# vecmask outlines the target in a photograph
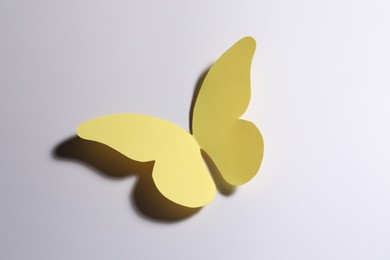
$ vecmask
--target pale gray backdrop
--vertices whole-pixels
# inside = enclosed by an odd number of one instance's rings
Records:
[[[7,259],[261,259],[267,260],[316,259],[390,259],[390,159],[390,15],[390,4],[386,0],[366,1],[347,0],[205,1],[133,1],[118,0],[38,1],[2,0],[0,4],[0,104],[1,127],[0,202],[0,259]],[[239,188],[230,196],[218,195],[212,203],[189,218],[173,221],[143,213],[135,202],[132,192],[137,180],[136,175],[113,177],[90,165],[87,160],[67,160],[81,151],[68,146],[78,124],[91,118],[112,113],[127,112],[147,114],[167,119],[188,130],[190,104],[197,81],[206,68],[237,40],[246,35],[254,36],[258,44],[252,67],[252,101],[245,117],[256,123],[262,132],[265,140],[265,155],[259,174],[248,184]]]

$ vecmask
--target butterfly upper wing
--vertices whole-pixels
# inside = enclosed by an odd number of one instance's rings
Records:
[[[97,118],[86,122],[80,125],[77,131],[78,136],[85,139],[102,143],[116,150],[131,159],[143,162],[150,161],[155,161],[153,172],[153,179],[158,189],[165,197],[178,204],[189,207],[200,207],[209,203],[213,198],[216,192],[216,189],[208,170],[202,159],[199,146],[192,135],[174,124],[164,120],[148,116],[133,114],[115,114]]]
[[[239,41],[229,49],[216,61],[207,74],[200,89],[194,105],[192,123],[192,132],[201,147],[211,158],[226,181],[233,185],[240,185],[247,182],[258,172],[261,162],[263,154],[263,139],[257,127],[251,122],[239,119],[246,110],[250,100],[250,68],[256,45],[254,39],[250,37],[246,37]]]

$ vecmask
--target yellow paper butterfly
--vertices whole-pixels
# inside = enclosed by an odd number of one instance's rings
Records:
[[[252,179],[258,171],[263,157],[263,139],[257,127],[251,122],[239,119],[246,110],[250,100],[250,68],[256,45],[254,38],[246,37],[240,40],[229,49],[216,61],[207,74],[200,89],[194,105],[192,119],[192,134],[172,123],[158,118],[136,114],[114,114],[93,119],[80,125],[77,130],[78,136],[84,139],[98,142],[106,145],[116,150],[131,159],[142,162],[155,161],[152,176],[156,186],[163,196],[176,203],[184,206],[194,208],[203,206],[211,202],[216,192],[215,185],[202,156],[201,151],[205,152],[212,160],[226,182],[235,186],[243,184]]]

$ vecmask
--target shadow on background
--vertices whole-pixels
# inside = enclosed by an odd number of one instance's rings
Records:
[[[53,157],[60,160],[72,160],[81,163],[94,170],[94,172],[105,178],[119,180],[132,175],[136,175],[138,179],[133,193],[130,197],[131,204],[137,213],[152,220],[163,222],[176,222],[187,218],[200,211],[201,208],[187,208],[174,203],[167,199],[159,192],[152,179],[152,173],[154,162],[140,162],[132,160],[111,148],[105,145],[96,142],[84,140],[76,136],[74,136],[63,141],[54,148],[53,153]]]

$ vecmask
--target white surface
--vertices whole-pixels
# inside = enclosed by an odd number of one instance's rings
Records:
[[[213,259],[381,259],[390,259],[390,188],[390,125],[389,121],[390,101],[390,5],[385,1],[315,1],[309,0],[287,1],[191,1],[81,1],[0,1],[0,110],[1,122],[0,207],[0,259]],[[51,155],[56,146],[74,134],[78,123],[98,116],[118,112],[142,113],[164,118],[188,129],[188,114],[195,84],[202,71],[237,40],[250,34],[259,42],[252,69],[252,101],[246,116],[258,125],[265,139],[265,156],[259,175],[230,197],[218,195],[214,202],[190,218],[172,223],[154,221],[140,214],[131,205],[130,199],[135,177],[113,180],[101,177],[92,169],[77,162],[58,160]]]

